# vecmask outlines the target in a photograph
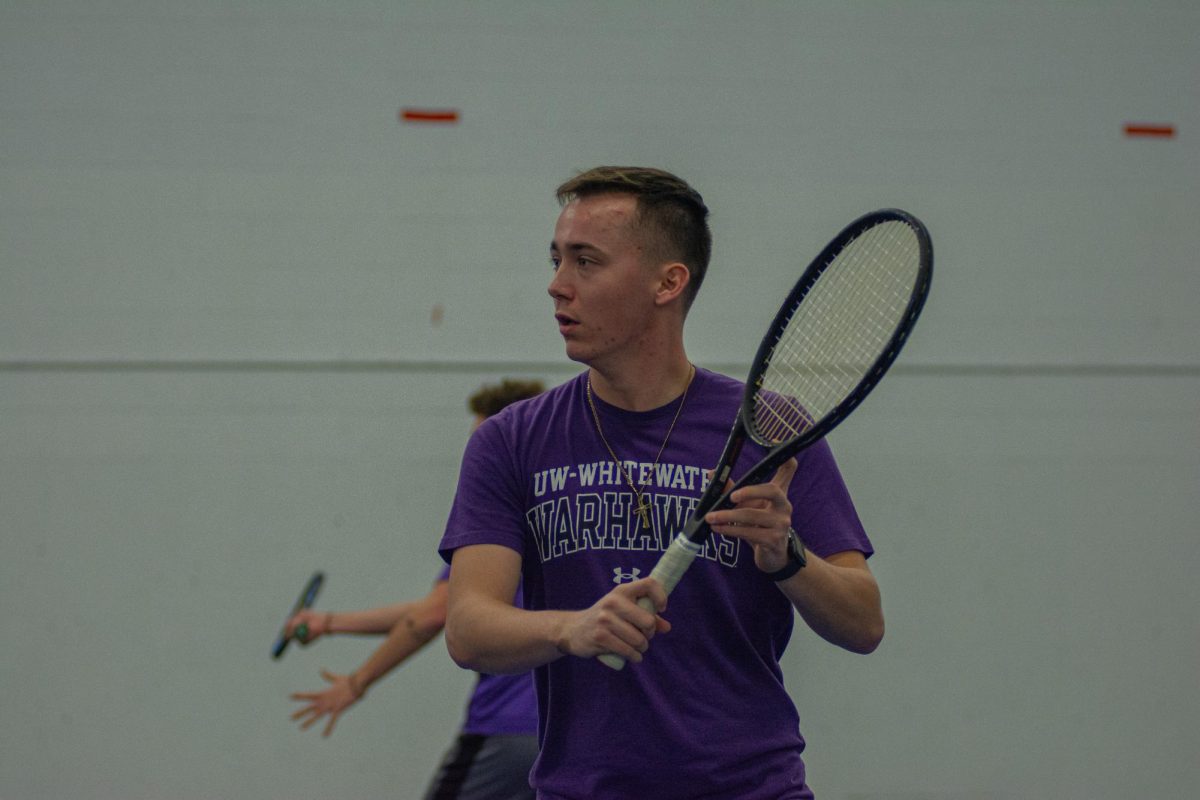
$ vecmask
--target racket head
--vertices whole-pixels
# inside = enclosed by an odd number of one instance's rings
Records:
[[[778,453],[772,467],[827,434],[862,402],[894,362],[922,311],[930,288],[933,262],[932,243],[925,225],[912,214],[898,209],[883,209],[864,215],[845,227],[808,266],[777,313],[756,354],[747,382],[741,410],[742,422],[751,440]]]
[[[287,635],[287,621],[301,610],[312,606],[323,583],[325,577],[323,572],[317,571],[310,578],[289,612],[271,649],[271,654],[274,659],[279,659],[282,655],[293,637]]]

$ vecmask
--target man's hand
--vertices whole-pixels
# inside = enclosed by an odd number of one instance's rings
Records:
[[[578,657],[589,658],[604,654],[612,654],[634,662],[640,662],[655,634],[669,632],[671,625],[658,614],[666,609],[667,596],[662,586],[653,578],[645,578],[638,581],[619,585],[589,608],[576,613],[562,628],[562,635],[557,644],[560,652]],[[654,611],[648,611],[637,604],[640,598],[646,598],[652,603]]]
[[[706,520],[714,532],[746,541],[753,547],[756,566],[764,572],[774,572],[786,566],[788,532],[791,526],[792,506],[786,492],[798,466],[794,457],[781,465],[769,482],[740,488],[729,497],[734,503],[734,507],[708,513]]]
[[[332,733],[340,715],[360,698],[364,692],[355,683],[352,675],[337,675],[322,669],[321,676],[332,685],[323,691],[311,693],[299,692],[291,695],[291,699],[309,704],[293,713],[290,718],[295,721],[301,721],[301,728],[306,730],[325,716],[330,717],[322,735],[327,737]]]
[[[294,637],[301,645],[308,645],[322,636],[330,633],[329,627],[331,612],[318,612],[306,608],[298,612],[287,621],[285,629],[287,635]]]

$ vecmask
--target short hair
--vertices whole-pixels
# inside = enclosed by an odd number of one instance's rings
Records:
[[[468,398],[468,407],[472,413],[485,418],[492,416],[514,402],[536,396],[544,391],[544,386],[540,381],[532,380],[526,381],[510,379],[504,379],[498,384],[484,385]]]
[[[629,194],[636,198],[635,226],[647,234],[646,242],[650,257],[657,261],[678,260],[688,267],[691,279],[685,293],[683,310],[689,309],[703,281],[711,258],[712,236],[707,220],[709,211],[700,194],[682,179],[664,170],[641,167],[599,166],[581,173],[560,185],[555,192],[561,206],[574,200],[604,194]]]

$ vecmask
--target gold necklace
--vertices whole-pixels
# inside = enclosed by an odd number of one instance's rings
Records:
[[[596,429],[602,441],[627,484],[637,500],[637,505],[633,510],[640,518],[642,526],[648,530],[652,527],[648,516],[652,506],[644,499],[643,493],[637,489],[630,474],[608,441],[604,434],[593,397],[590,373],[586,385],[586,395]],[[654,469],[658,466],[659,461],[681,413],[691,383],[695,374],[695,367],[690,365],[689,378],[674,416],[654,462]]]

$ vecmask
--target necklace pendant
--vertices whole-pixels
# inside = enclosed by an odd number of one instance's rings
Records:
[[[637,489],[629,472],[605,436],[593,397],[590,373],[586,384],[586,398],[597,433],[615,464],[637,501],[637,505],[632,508],[630,512],[639,516],[641,528],[648,532],[653,532],[650,515],[653,509],[651,505]],[[688,390],[696,373],[695,367],[692,366],[676,411],[654,461],[653,467],[657,469],[663,453],[678,420],[687,397]]]
[[[649,503],[642,497],[638,496],[638,504],[633,510],[640,518],[642,527],[650,531],[651,527],[649,514],[651,507]]]

